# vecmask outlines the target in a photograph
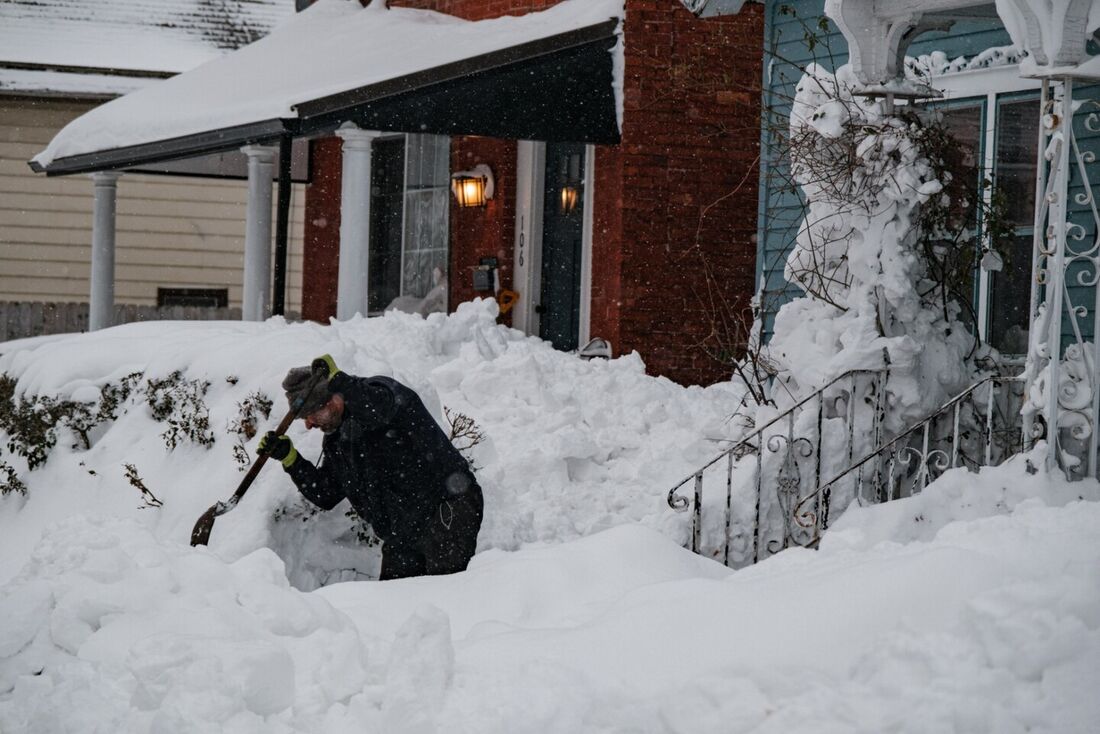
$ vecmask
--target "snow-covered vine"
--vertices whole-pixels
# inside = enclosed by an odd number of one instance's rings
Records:
[[[806,294],[779,309],[769,350],[792,394],[802,394],[847,370],[890,367],[890,423],[901,424],[926,412],[969,381],[976,341],[961,320],[958,277],[969,277],[978,248],[970,207],[974,199],[955,201],[947,152],[950,144],[931,113],[891,112],[884,101],[853,95],[856,80],[846,65],[833,73],[811,64],[798,86],[791,112],[789,138],[792,177],[805,197],[805,216],[786,264],[785,278]]]

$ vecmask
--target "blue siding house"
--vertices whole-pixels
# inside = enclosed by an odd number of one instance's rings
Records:
[[[1041,81],[1020,76],[1018,64],[1021,55],[991,4],[961,11],[949,30],[930,31],[917,37],[905,52],[924,73],[932,71],[931,85],[943,92],[943,99],[928,103],[942,109],[953,132],[972,148],[977,167],[976,186],[987,177],[1006,193],[1017,237],[1008,249],[1012,254],[1002,272],[976,272],[973,305],[981,338],[1007,355],[1026,355],[1038,136]],[[758,284],[768,316],[801,291],[785,281],[782,272],[804,214],[799,192],[790,180],[782,145],[776,142],[776,132],[787,125],[795,88],[807,64],[814,63],[832,70],[848,62],[848,43],[825,13],[823,0],[786,0],[766,3],[763,144],[758,247]],[[1075,135],[1082,153],[1100,151],[1100,126],[1090,113],[1100,113],[1100,85],[1093,81],[1077,88],[1073,96],[1082,104],[1074,118]],[[1086,182],[1077,170],[1070,173],[1070,221],[1084,228],[1084,241],[1096,241],[1096,223],[1085,201]],[[1095,303],[1094,286],[1081,284],[1095,279],[1080,262],[1066,280],[1074,303]],[[1094,189],[1100,181],[1100,165],[1094,160],[1084,162]],[[1084,338],[1092,340],[1095,317],[1081,322]],[[1096,37],[1087,42],[1090,55],[1100,53]],[[1068,338],[1073,332],[1069,322],[1062,324]]]
[[[1100,403],[1100,340],[1096,322],[1100,304],[1100,56],[1100,0],[1009,0],[995,3],[982,0],[767,0],[765,17],[761,176],[758,227],[757,283],[765,338],[770,338],[779,309],[804,293],[783,276],[808,208],[792,176],[787,146],[790,115],[797,87],[809,66],[832,72],[845,65],[857,96],[883,98],[886,112],[905,104],[938,109],[951,136],[960,144],[962,162],[952,170],[953,182],[967,181],[978,201],[999,206],[998,230],[982,225],[986,205],[975,216],[977,230],[973,272],[962,275],[971,294],[963,322],[1000,355],[996,369],[1022,386],[1022,445],[1044,438],[1047,469],[1060,465],[1072,475],[1097,476]],[[680,0],[700,18],[739,11],[742,0]]]

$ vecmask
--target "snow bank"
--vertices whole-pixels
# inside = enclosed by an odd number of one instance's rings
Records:
[[[26,569],[0,592],[6,623],[0,636],[0,729],[6,732],[117,731],[169,734],[188,732],[677,732],[930,731],[1090,733],[1100,711],[1094,691],[1100,680],[1100,503],[1067,499],[1060,484],[1006,469],[1001,478],[1029,482],[1031,496],[1011,509],[989,507],[967,520],[946,521],[924,541],[869,541],[887,509],[915,506],[915,498],[853,515],[846,533],[862,528],[864,541],[782,553],[750,569],[731,573],[641,526],[625,526],[552,547],[482,553],[464,574],[381,583],[346,583],[305,594],[288,588],[276,557],[262,550],[232,563],[154,536],[131,521],[74,518],[49,529]],[[932,493],[922,508],[950,514],[950,493]],[[971,491],[990,493],[997,481],[971,475]]]
[[[366,652],[349,620],[321,600],[290,589],[280,560],[266,548],[227,565],[208,552],[157,541],[144,527],[128,521],[72,518],[51,528],[18,578],[4,590],[0,614],[6,621],[0,636],[0,728],[33,731],[162,731],[216,731],[218,724],[235,731],[263,731],[265,718],[289,709],[318,712],[360,690],[365,682]]]
[[[19,392],[89,399],[101,385],[137,371],[156,379],[182,368],[185,378],[211,382],[206,399],[216,443],[210,450],[188,443],[168,452],[147,406],[136,398],[88,451],[74,449],[66,436],[43,468],[21,474],[30,488],[27,497],[0,497],[0,581],[10,577],[27,556],[44,526],[67,516],[92,512],[134,519],[160,539],[185,542],[197,517],[213,503],[230,495],[241,479],[226,428],[239,414],[238,403],[257,390],[277,401],[268,425],[274,425],[287,408],[278,387],[287,369],[328,351],[348,373],[390,375],[413,387],[443,424],[443,407],[474,417],[487,439],[472,452],[486,496],[486,516],[478,547],[514,549],[530,543],[556,543],[624,523],[642,522],[680,541],[687,537],[687,516],[670,512],[663,498],[669,487],[719,450],[711,438],[729,438],[736,429],[727,423],[741,395],[731,385],[687,389],[662,378],[648,377],[637,354],[613,360],[584,361],[495,323],[495,302],[480,301],[462,305],[456,314],[421,317],[399,313],[331,325],[227,322],[133,324],[86,334],[28,340],[1,345],[0,372],[17,377]],[[293,583],[300,588],[376,575],[377,556],[352,542],[344,506],[318,515],[310,513],[279,466],[264,469],[240,507],[216,521],[210,547],[225,559],[237,559],[266,545],[285,559]],[[125,463],[131,463],[165,506],[139,510],[141,496],[121,476]],[[300,422],[289,432],[303,454],[314,460],[320,453],[320,436],[308,434]],[[7,452],[0,458],[17,464]]]
[[[136,400],[83,452],[63,439],[43,469],[23,473],[29,494],[0,497],[0,728],[5,734],[117,731],[138,734],[344,732],[517,734],[595,732],[964,732],[1092,734],[1100,706],[1100,485],[1030,473],[1026,455],[980,474],[950,471],[920,495],[881,506],[849,509],[815,551],[794,548],[737,573],[682,549],[687,519],[664,508],[664,490],[715,450],[707,435],[734,430],[725,422],[741,395],[729,386],[686,389],[646,375],[637,356],[587,363],[497,324],[492,302],[476,302],[426,319],[398,313],[326,326],[281,323],[146,324],[3,345],[0,370],[19,378],[20,391],[94,397],[97,386],[138,369],[159,378],[179,368],[212,384],[206,400],[218,440],[210,450],[188,444],[167,452],[146,404]],[[443,404],[473,416],[489,436],[475,454],[489,509],[477,554],[464,574],[384,582],[317,583],[369,575],[363,547],[349,543],[342,513],[296,514],[294,492],[280,470],[267,471],[238,508],[218,520],[210,549],[186,546],[197,513],[228,494],[240,476],[223,431],[246,393],[274,389],[285,370],[325,351],[351,372],[390,374],[413,386],[438,416]],[[164,506],[139,510],[140,497],[119,475],[122,461],[134,462]],[[317,453],[318,438],[293,431],[307,456]]]

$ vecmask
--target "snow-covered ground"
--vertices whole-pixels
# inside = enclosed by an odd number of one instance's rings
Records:
[[[213,448],[186,444],[168,452],[145,403],[133,397],[126,411],[83,451],[65,436],[45,466],[22,475],[30,491],[0,501],[0,732],[501,732],[1094,732],[1100,711],[1100,486],[1028,474],[1024,457],[978,475],[951,471],[919,497],[844,513],[817,551],[788,551],[737,573],[683,550],[687,518],[666,509],[664,492],[717,449],[710,439],[731,435],[740,391],[731,385],[686,389],[646,375],[637,356],[586,363],[493,323],[493,304],[474,302],[448,317],[395,315],[332,326],[234,323],[129,325],[97,333],[0,345],[0,372],[19,378],[18,390],[94,400],[99,386],[134,372],[207,379]],[[206,506],[229,495],[241,477],[225,429],[238,413],[237,404],[256,389],[278,398],[272,424],[285,407],[277,386],[285,370],[325,351],[350,373],[389,373],[413,386],[440,416],[443,407],[473,416],[488,438],[474,450],[488,505],[478,551],[467,573],[447,577],[320,584],[371,573],[372,551],[348,543],[348,521],[339,510],[314,516],[302,512],[281,469],[268,468],[236,510],[218,519],[209,549],[187,546],[191,525]],[[164,506],[149,508],[121,473],[130,462]],[[292,434],[308,456],[317,455],[319,440],[296,427]]]

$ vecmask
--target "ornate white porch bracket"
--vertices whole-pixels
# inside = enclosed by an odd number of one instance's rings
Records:
[[[1027,73],[1029,69],[1024,70],[1027,75],[1047,76],[1058,69],[1070,71],[1087,59],[1086,46],[1088,39],[1087,31],[1090,8],[1094,0],[999,0],[996,4],[998,13],[1015,44],[1027,50],[1038,73]]]
[[[100,171],[91,174],[94,190],[89,311],[89,332],[113,326],[114,317],[116,225],[117,182],[122,173],[115,171]]]
[[[270,146],[251,145],[241,149],[248,159],[248,192],[242,301],[242,321],[262,321],[270,315],[271,291],[272,197],[272,181],[278,148]]]
[[[379,133],[361,129],[350,123],[345,123],[335,133],[342,139],[341,208],[337,311],[338,320],[346,320],[358,313],[366,316],[368,312],[368,285],[370,210],[372,165],[372,143]]]
[[[948,30],[954,22],[948,17],[935,17],[932,13],[970,6],[974,4],[973,0],[933,0],[905,2],[874,0],[826,0],[825,12],[845,37],[849,50],[849,62],[856,77],[869,94],[889,94],[897,96],[936,96],[935,90],[904,79],[904,57],[909,46],[918,35],[931,30]]]

